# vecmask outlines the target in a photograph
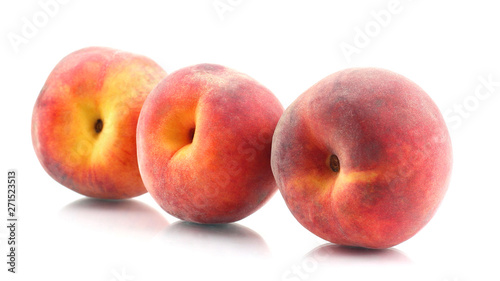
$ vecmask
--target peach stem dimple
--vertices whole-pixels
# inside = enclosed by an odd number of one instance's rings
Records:
[[[195,129],[196,128],[191,128],[189,131],[189,138],[191,144],[194,138],[195,130]]]
[[[94,127],[96,133],[100,133],[102,131],[103,127],[103,121],[100,119],[98,119],[95,124]]]
[[[336,155],[332,154],[330,157],[329,161],[329,165],[332,170],[333,171],[337,173],[340,172],[340,163],[338,157]]]

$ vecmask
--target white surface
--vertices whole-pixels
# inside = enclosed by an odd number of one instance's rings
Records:
[[[7,274],[5,262],[0,268],[0,275],[15,280],[363,280],[500,280],[499,263],[500,212],[498,174],[500,154],[500,85],[493,86],[491,94],[474,104],[474,90],[481,85],[480,76],[500,82],[500,65],[499,8],[495,1],[401,1],[395,6],[388,0],[366,1],[272,1],[219,0],[235,6],[220,19],[213,5],[214,1],[69,1],[55,12],[42,27],[15,50],[9,39],[12,33],[21,34],[25,18],[30,19],[44,11],[37,1],[3,1],[0,5],[0,56],[1,155],[0,178],[6,178],[6,169],[15,168],[19,174],[19,190],[18,275]],[[236,224],[218,228],[201,228],[180,222],[160,209],[148,194],[119,204],[107,204],[86,199],[58,184],[44,172],[33,151],[30,134],[31,111],[36,98],[48,74],[62,57],[75,50],[92,45],[107,46],[149,56],[170,72],[189,65],[206,62],[222,64],[250,75],[274,92],[285,107],[307,88],[330,73],[352,66],[377,66],[403,74],[424,88],[443,112],[451,112],[449,118],[454,151],[454,169],[449,191],[434,219],[416,236],[390,250],[378,252],[351,251],[333,246],[310,233],[296,222],[286,207],[279,193],[262,209]],[[373,37],[348,60],[341,51],[342,42],[353,44],[358,31],[370,27]],[[377,30],[373,14],[389,8],[397,11]],[[0,254],[5,258],[7,229],[0,228]],[[468,118],[459,116],[454,106],[468,101]],[[1,218],[6,215],[5,188],[0,201]],[[130,224],[135,217],[140,225]]]

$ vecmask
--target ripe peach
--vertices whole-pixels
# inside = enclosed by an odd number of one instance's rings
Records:
[[[267,89],[248,76],[222,66],[209,64],[200,64],[179,70],[167,76],[149,95],[140,114],[137,132],[138,158],[142,177],[148,191],[164,210],[180,219],[200,223],[224,223],[237,221],[249,215],[261,207],[277,189],[270,166],[271,142],[273,133],[283,109],[276,97]]]
[[[452,164],[452,148],[446,125],[437,107],[428,95],[414,83],[406,78],[390,71],[372,68],[354,68],[335,73],[318,82],[299,97],[285,112],[279,122],[273,139],[272,158],[272,169],[281,193],[295,218],[306,228],[320,237],[337,244],[371,248],[387,248],[407,240],[419,231],[433,216],[447,190]]]
[[[151,90],[166,74],[163,69],[150,59],[142,56],[107,48],[97,47],[90,47],[71,53],[59,62],[49,76],[41,91],[34,107],[32,118],[32,141],[37,156],[46,172],[61,184],[81,194],[91,197],[109,199],[118,199],[134,197],[146,192],[139,173],[136,152],[136,124],[143,102]]]

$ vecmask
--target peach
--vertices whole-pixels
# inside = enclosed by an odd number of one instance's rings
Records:
[[[129,198],[140,195],[146,192],[139,173],[136,150],[136,125],[143,102],[152,89],[166,74],[162,68],[149,58],[113,49],[98,47],[90,47],[71,53],[59,62],[49,76],[41,91],[34,107],[32,118],[32,142],[39,161],[48,174],[61,184],[76,192],[89,197],[105,199],[118,199]]]
[[[225,223],[237,221],[256,211],[270,198],[277,189],[270,166],[271,142],[275,127],[283,111],[283,107],[272,93],[253,79],[246,75],[219,65],[201,64],[179,70],[169,75],[155,87],[145,102],[139,118],[137,133],[138,157],[140,171],[146,188],[159,205],[167,212],[176,217],[188,221],[199,223]]]
[[[386,70],[371,68],[352,68],[335,73],[321,80],[296,99],[290,107],[286,109],[277,126],[273,140],[272,155],[272,168],[280,191],[293,215],[306,228],[323,239],[342,245],[371,248],[387,248],[398,244],[412,237],[432,218],[444,196],[448,186],[452,164],[452,150],[449,134],[442,116],[431,98],[417,85],[403,76]]]

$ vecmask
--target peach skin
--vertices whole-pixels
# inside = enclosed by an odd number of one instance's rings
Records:
[[[146,187],[151,195],[162,208],[172,215],[184,220],[199,223],[225,223],[237,221],[256,211],[272,196],[277,189],[270,166],[271,142],[273,133],[283,109],[276,97],[267,89],[248,76],[219,65],[201,64],[179,70],[167,76],[149,95],[140,114],[137,132],[138,156],[140,170]]]
[[[434,215],[447,190],[452,164],[452,149],[449,134],[442,116],[431,98],[417,85],[401,75],[385,70],[373,68],[352,68],[335,73],[320,81],[296,99],[281,117],[273,139],[272,158],[272,169],[280,191],[293,215],[306,228],[323,239],[342,245],[370,248],[386,248],[399,244],[416,234]]]
[[[90,47],[71,53],[59,62],[49,76],[41,91],[34,107],[32,118],[32,142],[39,161],[48,174],[61,184],[76,192],[86,196],[104,199],[121,199],[134,197],[146,192],[139,173],[136,150],[136,125],[142,105],[146,97],[153,88],[166,74],[162,68],[150,59],[142,56],[103,47]]]

